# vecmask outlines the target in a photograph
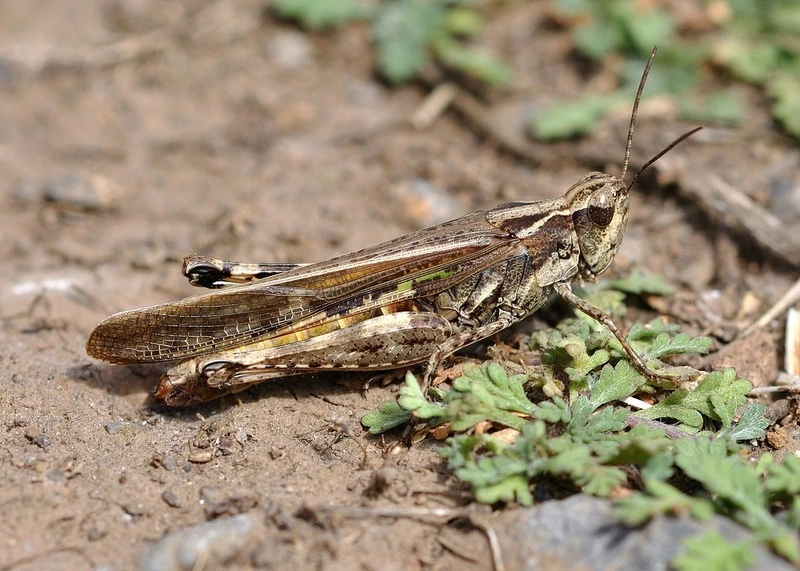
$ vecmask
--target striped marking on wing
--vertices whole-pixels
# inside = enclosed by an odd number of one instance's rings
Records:
[[[87,342],[87,354],[104,361],[117,364],[165,361],[193,357],[250,343],[264,336],[284,334],[296,322],[318,313],[321,320],[335,316],[340,307],[364,305],[364,311],[389,302],[396,302],[447,289],[467,276],[500,262],[518,248],[518,241],[508,239],[487,223],[483,215],[484,225],[480,232],[469,231],[448,240],[425,240],[427,231],[439,235],[445,228],[428,229],[349,255],[294,270],[251,283],[177,301],[118,313],[99,323]],[[409,249],[419,240],[417,255],[409,256]],[[424,278],[442,272],[434,281]],[[350,266],[340,271],[339,266],[346,263]]]

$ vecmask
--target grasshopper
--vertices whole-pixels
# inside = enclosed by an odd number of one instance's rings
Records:
[[[492,336],[540,308],[555,293],[601,323],[615,335],[639,372],[651,379],[658,377],[633,350],[608,315],[573,294],[570,281],[594,281],[610,264],[621,244],[628,216],[630,189],[644,170],[699,127],[678,138],[650,160],[625,184],[639,102],[655,53],[654,49],[645,67],[633,105],[621,176],[590,172],[557,199],[507,203],[487,211],[479,211],[359,251],[312,264],[249,264],[196,256],[184,259],[183,274],[195,285],[216,290],[174,302],[117,313],[98,324],[86,343],[88,355],[109,363],[120,364],[182,360],[163,375],[153,395],[171,406],[191,405],[237,391],[269,379],[325,370],[388,370],[426,363],[425,383],[443,359],[464,346]]]

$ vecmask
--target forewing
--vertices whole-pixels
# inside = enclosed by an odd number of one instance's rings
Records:
[[[293,310],[300,314],[307,305],[307,300],[295,297],[276,296],[254,289],[252,285],[230,287],[219,292],[200,295],[173,302],[117,313],[102,321],[94,330],[88,339],[86,348],[89,355],[107,362],[118,364],[165,361],[199,355],[207,352],[231,347],[291,320]]]
[[[392,291],[392,301],[425,295],[448,288],[470,275],[502,260],[518,247],[517,241],[487,222],[484,212],[475,212],[460,219],[410,234],[361,251],[275,275],[249,284],[228,287],[219,291],[159,305],[118,313],[101,322],[92,333],[87,343],[88,355],[112,363],[157,362],[191,357],[232,348],[270,334],[278,334],[293,323],[319,312],[335,314],[339,305],[359,304],[371,299],[374,306],[379,293]]]

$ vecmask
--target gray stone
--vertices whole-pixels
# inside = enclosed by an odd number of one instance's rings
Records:
[[[622,523],[613,515],[611,501],[586,496],[575,496],[565,500],[547,502],[533,508],[504,512],[491,525],[497,535],[502,559],[506,569],[531,570],[579,569],[584,570],[665,570],[671,568],[670,562],[683,551],[684,540],[710,529],[733,541],[740,541],[752,536],[747,530],[728,519],[717,516],[707,522],[699,522],[688,517],[658,517],[644,525],[632,528]],[[756,562],[753,568],[779,571],[795,569],[789,563],[773,554],[767,548],[759,547],[756,551]]]
[[[199,563],[208,569],[219,568],[239,555],[247,543],[256,533],[258,526],[254,516],[244,514],[225,519],[220,519],[180,530],[166,536],[143,553],[139,559],[139,569],[143,571],[179,571],[193,569]]]

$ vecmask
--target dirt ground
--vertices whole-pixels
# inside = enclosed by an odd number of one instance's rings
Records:
[[[428,130],[416,131],[408,121],[427,94],[419,85],[390,89],[374,77],[368,30],[360,25],[312,36],[263,14],[261,2],[244,0],[0,2],[0,256],[6,268],[0,276],[0,416],[5,430],[0,453],[0,569],[133,568],[150,545],[171,532],[233,514],[263,510],[263,524],[230,559],[238,566],[389,569],[490,567],[485,535],[472,527],[410,518],[313,518],[316,507],[451,507],[469,504],[469,494],[449,477],[432,444],[424,443],[397,458],[382,459],[383,440],[363,435],[359,417],[397,393],[397,383],[363,390],[364,376],[315,375],[278,381],[190,410],[167,410],[147,398],[164,366],[111,367],[91,361],[83,346],[94,325],[110,313],[197,294],[180,274],[182,256],[197,253],[241,261],[316,261],[509,200],[531,200],[558,196],[588,170],[620,167],[628,109],[623,109],[592,139],[548,147],[537,166],[506,153],[493,138],[479,135],[460,114],[447,113]],[[630,226],[612,274],[639,267],[661,274],[681,289],[662,309],[692,329],[713,334],[719,349],[734,338],[732,332],[760,315],[788,289],[797,273],[697,207],[668,174],[677,170],[719,176],[782,215],[786,224],[797,223],[797,148],[778,135],[756,93],[742,91],[759,109],[737,130],[713,129],[680,147],[633,193]],[[575,94],[586,85],[586,75],[571,55],[568,33],[545,23],[541,3],[509,3],[486,32],[487,42],[518,69],[514,86],[494,96],[495,119],[521,127],[527,111]],[[771,384],[782,365],[780,324],[763,331],[758,342],[720,356],[758,383]],[[643,107],[634,157],[649,156],[688,126],[676,121],[669,107]],[[776,188],[793,189],[789,199],[774,203]],[[597,148],[609,153],[608,164],[594,164]]]

